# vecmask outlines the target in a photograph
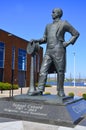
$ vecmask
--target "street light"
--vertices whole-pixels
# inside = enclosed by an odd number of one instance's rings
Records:
[[[74,57],[74,88],[75,86],[75,52],[73,53]]]

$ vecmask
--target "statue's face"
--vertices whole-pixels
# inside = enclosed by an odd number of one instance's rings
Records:
[[[52,13],[52,17],[53,19],[60,18],[61,10],[58,8],[54,8],[56,9],[53,9]]]
[[[52,11],[52,18],[55,19],[59,17],[59,11],[55,9]]]

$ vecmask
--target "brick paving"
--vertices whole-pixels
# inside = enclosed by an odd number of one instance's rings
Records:
[[[77,87],[69,86],[65,86],[64,89],[66,95],[67,95],[71,92],[73,92],[75,96],[80,96],[84,93],[86,93],[86,87],[79,86]],[[51,92],[51,94],[57,94],[57,90],[56,92],[57,87],[55,86],[54,86],[50,88],[46,88],[46,91]]]
[[[72,87],[68,86],[66,86],[64,87],[65,93],[67,96],[69,92],[73,92],[75,96],[80,96],[84,93],[86,93],[86,87],[81,87],[83,86],[79,87],[75,87],[71,86]],[[27,92],[29,88],[28,87],[25,87],[21,89],[20,87],[18,90],[13,90],[13,95],[27,94]],[[52,94],[57,94],[57,89],[56,91],[57,87],[55,86],[51,86],[53,87],[46,87],[45,89],[45,93],[48,92]],[[0,98],[3,97],[9,97],[10,95],[10,91],[5,91],[7,90],[3,91],[2,94],[0,91]]]

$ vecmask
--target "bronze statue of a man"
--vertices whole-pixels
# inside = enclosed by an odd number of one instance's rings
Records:
[[[47,26],[46,26],[43,38],[39,40],[32,40],[35,42],[39,42],[39,44],[46,43],[47,43],[47,46],[45,55],[43,59],[43,61],[41,67],[39,76],[38,89],[36,94],[40,94],[40,95],[42,94],[44,90],[44,86],[46,82],[48,71],[49,68],[52,62],[54,63],[56,71],[58,75],[57,81],[58,85],[57,89],[58,93],[57,94],[62,97],[65,96],[64,89],[64,78],[65,74],[66,60],[66,47],[71,44],[73,45],[78,37],[79,37],[79,32],[71,25],[66,21],[61,20],[61,18],[63,14],[63,13],[62,9],[58,8],[54,8],[56,9],[53,9],[52,13],[53,23],[47,24]],[[65,33],[68,32],[71,34],[71,37],[69,41],[65,41]]]

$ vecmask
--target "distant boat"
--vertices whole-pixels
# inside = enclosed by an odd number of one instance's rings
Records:
[[[84,85],[86,85],[86,82],[84,82]]]
[[[72,83],[76,82],[74,81],[73,79]]]

